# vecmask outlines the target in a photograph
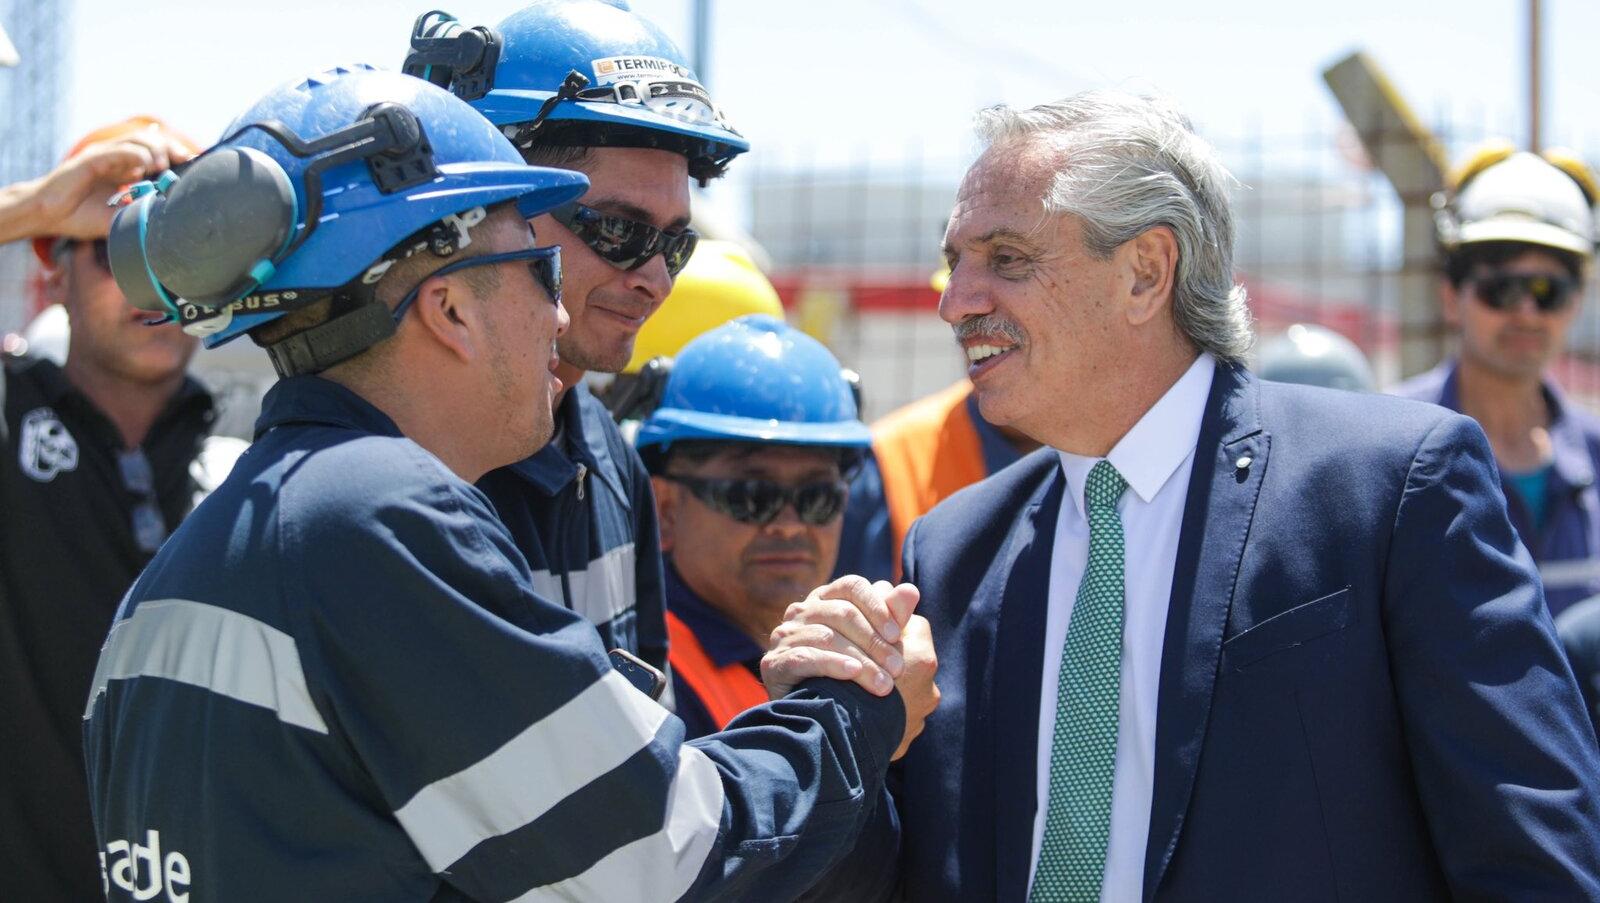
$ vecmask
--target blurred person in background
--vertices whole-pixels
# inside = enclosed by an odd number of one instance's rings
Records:
[[[1438,198],[1438,236],[1443,255],[1439,293],[1445,319],[1459,334],[1459,354],[1394,389],[1395,394],[1436,403],[1476,419],[1491,440],[1512,523],[1538,564],[1548,607],[1554,616],[1578,600],[1600,592],[1600,421],[1566,399],[1549,374],[1550,365],[1565,351],[1568,334],[1576,318],[1595,247],[1595,183],[1589,169],[1569,156],[1553,153],[1543,157],[1502,147],[1485,149],[1466,161],[1452,180],[1453,189]]]
[[[1278,335],[1261,343],[1257,351],[1256,374],[1262,379],[1350,391],[1369,392],[1377,390],[1370,364],[1359,348],[1347,338],[1325,327],[1312,324],[1296,323]]]
[[[821,343],[769,316],[744,316],[692,339],[677,355],[660,404],[642,424],[636,441],[654,483],[665,562],[670,650],[676,711],[692,738],[719,731],[739,713],[766,700],[758,665],[788,606],[828,580],[837,556],[850,475],[870,441],[838,362]]]
[[[467,100],[517,146],[527,163],[582,171],[591,181],[587,195],[537,219],[535,229],[563,251],[566,305],[572,324],[559,342],[561,391],[551,443],[524,461],[489,472],[479,482],[529,561],[537,590],[590,619],[607,642],[664,669],[667,647],[659,542],[649,476],[605,407],[582,380],[586,372],[619,373],[630,363],[639,331],[663,303],[698,242],[690,222],[690,181],[717,179],[749,143],[731,128],[688,66],[687,58],[658,27],[621,4],[594,0],[539,0],[492,27],[466,28],[444,13],[429,13],[418,20],[404,71],[431,79]]]
[[[41,356],[4,356],[0,459],[0,720],[6,732],[0,747],[0,863],[8,900],[87,900],[101,897],[84,770],[81,720],[96,660],[120,597],[210,483],[197,465],[213,418],[212,398],[185,372],[197,342],[174,325],[146,326],[151,315],[129,306],[109,270],[105,238],[113,212],[106,201],[121,185],[165,170],[197,152],[194,143],[152,118],[136,117],[93,131],[78,142],[56,170],[37,180],[0,191],[0,238],[29,237],[45,273],[45,299],[63,308],[71,328],[63,366]]]
[[[851,484],[851,503],[845,517],[844,538],[836,574],[860,573],[875,579],[898,579],[903,540],[912,522],[959,489],[992,475],[1038,447],[1038,443],[1017,431],[994,425],[982,417],[969,379],[964,378],[945,389],[905,405],[872,423],[873,447]],[[935,273],[930,284],[942,294],[950,277],[947,267]]]

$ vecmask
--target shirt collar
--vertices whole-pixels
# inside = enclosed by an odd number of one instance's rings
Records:
[[[576,478],[580,461],[593,473],[600,470],[588,437],[599,428],[585,422],[588,406],[583,401],[591,396],[586,385],[580,381],[566,393],[556,412],[560,435],[530,456],[510,466],[510,471],[521,477],[544,495],[552,497],[558,494]]]
[[[669,558],[665,562],[665,596],[668,609],[688,626],[710,659],[719,667],[737,663],[741,664],[759,661],[765,651],[731,621],[698,596],[682,579]]]
[[[297,376],[280,380],[270,388],[263,399],[261,413],[256,422],[254,435],[258,440],[272,428],[289,424],[313,424],[348,428],[368,433],[396,437],[404,435],[391,418],[364,398],[342,385],[317,376]]]
[[[1105,457],[1117,470],[1142,502],[1149,504],[1192,452],[1197,442],[1216,367],[1216,360],[1207,353],[1201,353],[1189,368],[1116,444]],[[1078,455],[1058,450],[1064,476],[1068,482],[1069,494],[1081,517],[1084,511],[1084,485],[1090,469],[1101,459]]]

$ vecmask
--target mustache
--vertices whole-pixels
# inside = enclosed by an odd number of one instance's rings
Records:
[[[1025,342],[1025,336],[1021,328],[1012,321],[998,314],[986,314],[965,319],[954,325],[953,330],[957,341],[963,341],[976,336],[1001,335],[1019,345]]]
[[[745,549],[746,558],[760,555],[802,553],[814,557],[820,557],[820,549],[817,543],[807,536],[803,535],[789,539],[775,538],[758,540]]]

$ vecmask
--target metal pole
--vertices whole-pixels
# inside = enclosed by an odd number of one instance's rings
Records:
[[[709,70],[711,51],[711,0],[693,0],[693,27],[694,55],[693,64],[695,72],[703,86],[709,87],[711,82],[709,75]]]
[[[1542,149],[1542,39],[1542,0],[1528,0],[1528,115],[1529,131],[1528,142],[1530,151],[1537,153]]]

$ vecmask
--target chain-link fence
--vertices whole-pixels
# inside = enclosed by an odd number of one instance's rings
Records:
[[[971,151],[909,153],[885,162],[881,149],[863,144],[851,165],[808,166],[820,152],[791,147],[775,157],[752,156],[749,202],[751,232],[772,256],[774,278],[797,323],[830,344],[846,365],[861,371],[869,419],[960,378],[965,363],[936,313],[938,296],[929,279],[940,264],[939,241],[961,174],[974,157]],[[1234,254],[1239,278],[1248,289],[1260,336],[1270,336],[1299,321],[1322,324],[1350,338],[1367,354],[1382,385],[1400,379],[1401,292],[1435,291],[1436,259],[1431,247],[1408,258],[1402,249],[1404,205],[1385,177],[1372,168],[1353,129],[1336,121],[1315,118],[1298,129],[1258,116],[1214,144],[1240,183],[1233,195],[1238,236]],[[1593,406],[1600,398],[1600,307],[1592,281],[1556,377],[1576,396]],[[1453,161],[1482,141],[1511,132],[1510,123],[1491,123],[1469,114],[1446,119],[1432,128],[1441,147]],[[1593,159],[1588,141],[1572,140],[1584,159]],[[1405,328],[1445,332],[1442,322]]]

